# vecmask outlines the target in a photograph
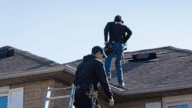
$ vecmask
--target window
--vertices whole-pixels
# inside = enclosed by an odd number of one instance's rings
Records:
[[[0,87],[0,108],[7,108],[8,98],[9,90],[9,86],[5,86],[7,87]]]
[[[0,97],[0,108],[7,108],[7,97]]]
[[[165,108],[191,108],[190,103],[190,101],[184,101],[186,102],[181,102],[167,103],[165,104]]]
[[[168,108],[188,108],[188,105],[178,105],[176,106],[171,106]]]

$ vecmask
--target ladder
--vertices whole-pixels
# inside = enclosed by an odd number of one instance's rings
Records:
[[[47,91],[45,100],[44,104],[44,108],[48,108],[49,106],[49,100],[54,99],[55,99],[69,98],[68,108],[75,108],[73,105],[74,100],[75,88],[74,84],[73,83],[70,87],[62,88],[53,88],[47,87]],[[51,97],[50,98],[51,94],[51,91],[55,90],[59,90],[70,89],[71,87],[71,90],[70,95],[61,96]]]

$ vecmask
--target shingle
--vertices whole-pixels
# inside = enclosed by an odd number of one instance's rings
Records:
[[[122,61],[122,66],[124,81],[126,85],[126,88],[133,90],[144,89],[169,86],[175,85],[179,86],[180,85],[187,84],[191,83],[192,79],[191,80],[192,74],[191,75],[192,69],[192,51],[184,49],[174,48],[176,47],[167,46],[169,47],[165,47],[150,49],[131,52],[124,52],[125,62]],[[132,55],[140,54],[144,54],[147,53],[156,53],[157,55],[157,59],[153,61],[130,62],[129,60],[131,59]],[[118,85],[118,84],[115,66],[115,58],[112,59],[111,67],[112,79],[108,82],[114,85]],[[74,68],[77,68],[78,64],[80,64],[82,61],[77,60],[66,64]],[[104,64],[104,59],[103,62]]]
[[[38,69],[43,67],[47,68],[45,67],[50,67],[60,65],[62,64],[60,64],[45,58],[37,56],[37,55],[30,53],[29,52],[20,50],[10,46],[5,46],[1,48],[0,47],[0,52],[5,51],[12,49],[14,49],[14,55],[12,56],[0,59],[0,75],[10,74],[15,73],[21,72],[23,71],[24,72],[28,70]]]

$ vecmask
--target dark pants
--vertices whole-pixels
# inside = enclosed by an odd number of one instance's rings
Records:
[[[115,46],[114,48],[114,52],[109,55],[108,56],[105,61],[105,70],[108,77],[112,76],[111,75],[111,62],[114,55],[116,54],[116,58],[115,65],[117,71],[117,75],[118,81],[119,83],[123,83],[124,82],[123,77],[123,73],[121,65],[122,54],[123,52],[123,47],[122,43],[114,42],[114,46]]]
[[[88,98],[88,95],[86,95],[86,92],[89,91],[89,87],[87,85],[84,85],[80,86],[80,88],[78,87],[76,87],[75,98],[74,102],[75,100],[74,106],[75,104],[75,108],[92,108],[92,103],[91,99]],[[98,104],[98,102],[96,99],[96,104]]]

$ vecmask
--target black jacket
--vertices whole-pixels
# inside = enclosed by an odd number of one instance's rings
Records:
[[[110,39],[109,41],[113,41],[123,43],[123,44],[127,42],[127,41],[130,37],[132,35],[132,31],[125,25],[123,23],[117,22],[108,22],[104,29],[105,42],[107,42],[108,40],[108,31],[109,33]],[[126,37],[125,34],[125,33],[127,33]]]
[[[103,64],[102,61],[98,60],[94,55],[88,55],[83,57],[83,62],[78,65],[77,70],[75,76],[74,84],[75,86],[83,84],[94,84],[94,89],[97,91],[98,90],[97,85],[99,81],[105,93],[108,97],[110,99],[112,95],[113,95],[109,86],[109,85],[106,74],[104,70]]]

